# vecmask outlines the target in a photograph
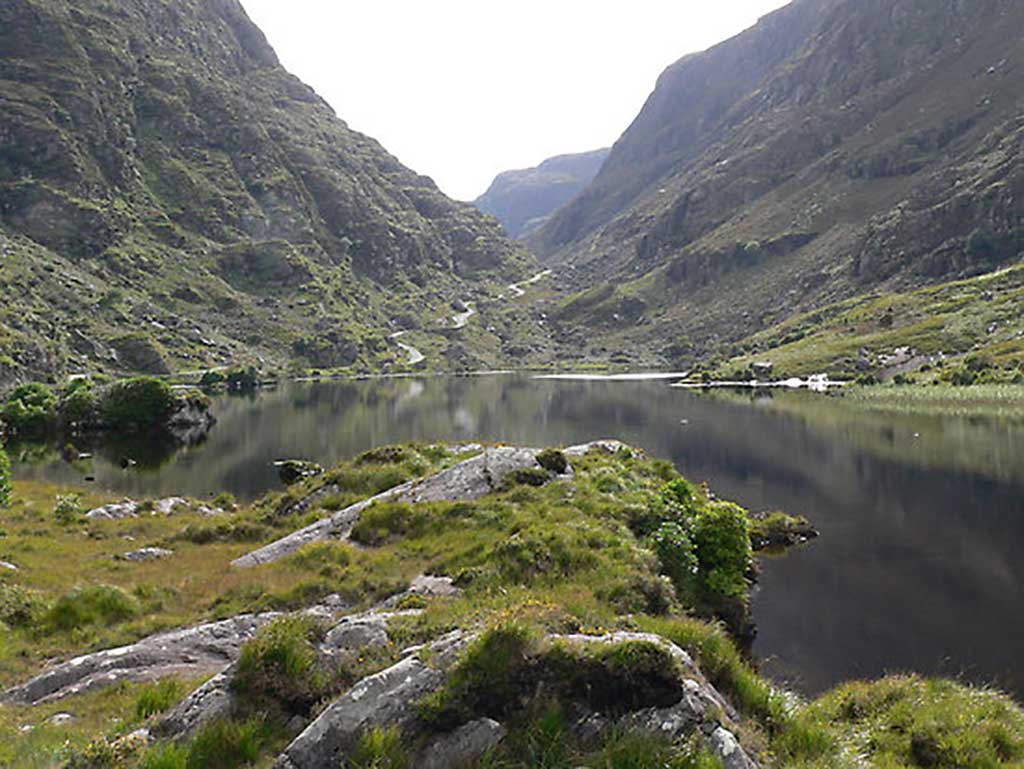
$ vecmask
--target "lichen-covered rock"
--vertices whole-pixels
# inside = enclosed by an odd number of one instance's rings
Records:
[[[48,702],[126,681],[153,681],[168,677],[194,678],[219,672],[238,658],[242,645],[254,636],[258,629],[279,615],[275,612],[255,615],[248,615],[155,635],[130,645],[86,655],[56,665],[28,682],[5,691],[0,701],[17,704],[32,705]]]
[[[501,724],[489,718],[482,718],[463,725],[451,733],[435,739],[422,751],[415,765],[419,769],[446,769],[468,765],[499,745],[507,734],[507,729]]]
[[[415,723],[417,716],[417,703],[424,697],[440,688],[446,680],[446,671],[456,660],[459,652],[470,642],[470,637],[461,632],[455,632],[429,645],[429,656],[423,651],[412,654],[391,667],[361,681],[331,705],[286,748],[275,764],[275,769],[319,769],[326,766],[340,766],[346,752],[356,745],[361,735],[376,727],[408,728]]]
[[[119,556],[120,560],[132,562],[143,562],[157,560],[169,557],[174,555],[174,551],[162,548],[154,547],[149,547],[125,553]]]

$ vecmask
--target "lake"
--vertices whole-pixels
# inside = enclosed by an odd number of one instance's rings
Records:
[[[756,510],[781,510],[807,516],[821,530],[821,539],[779,557],[766,558],[753,603],[759,633],[753,649],[768,674],[810,695],[845,679],[905,671],[958,676],[975,683],[992,683],[1024,699],[1024,557],[1024,420],[860,413],[830,397],[808,393],[704,394],[674,389],[665,381],[539,380],[523,374],[466,377],[426,377],[292,384],[251,396],[215,399],[218,424],[203,445],[187,449],[124,443],[97,448],[93,459],[70,465],[53,450],[13,454],[16,476],[80,485],[89,474],[99,486],[132,496],[185,495],[204,497],[226,490],[248,500],[279,485],[272,461],[283,458],[304,458],[327,464],[387,442],[484,440],[530,445],[568,444],[614,436],[673,462],[690,479],[708,481],[717,494]],[[122,470],[124,456],[140,465]]]

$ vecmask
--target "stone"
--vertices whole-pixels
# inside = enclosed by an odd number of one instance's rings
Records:
[[[54,715],[47,719],[47,723],[58,726],[70,724],[76,720],[74,715],[65,712],[61,712]]]
[[[230,619],[158,634],[130,645],[89,654],[56,665],[25,683],[8,689],[0,698],[0,702],[23,705],[33,705],[61,700],[66,697],[109,686],[124,681],[153,681],[169,677],[196,678],[218,673],[238,658],[242,645],[253,637],[258,629],[280,615],[275,612],[255,615],[243,615]]]
[[[414,765],[419,769],[445,769],[468,765],[484,756],[488,752],[500,744],[507,734],[507,729],[499,723],[489,718],[482,718],[465,724],[449,734],[434,740],[421,752],[421,757]]]
[[[12,563],[5,561],[0,561],[0,569],[11,571],[19,571],[19,567]]]
[[[417,719],[417,703],[444,685],[446,671],[472,638],[460,632],[455,632],[429,645],[430,665],[424,661],[425,652],[417,653],[374,675],[365,678],[332,704],[289,745],[274,764],[275,769],[319,769],[326,766],[340,766],[346,753],[355,745],[363,734],[372,729],[393,727],[401,730],[411,727]]]
[[[175,551],[154,547],[148,547],[122,554],[118,559],[131,562],[143,562],[157,560],[172,556]]]

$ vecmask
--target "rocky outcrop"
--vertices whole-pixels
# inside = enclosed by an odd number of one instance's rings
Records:
[[[482,453],[428,478],[414,480],[352,505],[309,526],[234,561],[235,566],[247,568],[275,561],[294,553],[309,544],[328,539],[342,539],[348,536],[363,511],[375,503],[386,502],[406,502],[411,503],[477,499],[498,489],[506,478],[516,472],[539,467],[536,457],[542,452],[537,449],[509,447],[488,448]],[[311,497],[324,497],[323,489],[312,492]],[[570,467],[565,475],[572,475]]]
[[[409,731],[416,722],[418,702],[442,686],[446,679],[445,672],[457,661],[459,652],[465,648],[472,638],[457,630],[386,669],[361,681],[331,705],[287,747],[275,764],[275,769],[318,769],[324,766],[339,766],[346,752],[354,747],[363,734],[374,728],[385,726]]]
[[[23,705],[33,705],[48,702],[126,681],[153,681],[168,677],[195,678],[217,673],[238,658],[242,646],[255,635],[258,629],[280,615],[276,612],[238,617],[156,635],[130,645],[82,656],[57,665],[26,683],[6,690],[0,701]]]
[[[415,765],[421,769],[448,769],[452,767],[467,766],[499,745],[509,732],[503,725],[489,718],[482,718],[463,725],[450,734],[438,738],[431,742],[421,751],[420,756]]]
[[[170,497],[150,502],[141,502],[129,499],[122,502],[105,505],[88,511],[84,516],[90,520],[119,520],[129,518],[137,518],[145,515],[156,516],[166,516],[188,511],[192,511],[204,517],[212,517],[223,515],[225,511],[220,508],[213,508],[202,504],[194,505],[184,498],[178,497]]]

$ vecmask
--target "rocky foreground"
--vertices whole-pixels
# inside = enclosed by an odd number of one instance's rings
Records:
[[[840,691],[807,705],[758,677],[714,619],[734,617],[748,602],[754,546],[788,544],[814,534],[804,520],[750,513],[679,477],[672,467],[618,441],[599,441],[562,450],[482,445],[385,447],[299,481],[295,486],[239,510],[178,500],[108,503],[84,513],[69,529],[45,533],[51,540],[84,535],[108,556],[87,555],[93,570],[137,587],[131,596],[114,585],[78,588],[48,604],[42,588],[18,588],[23,602],[38,602],[35,625],[51,629],[45,640],[8,608],[17,585],[1,583],[12,647],[30,660],[59,638],[90,647],[85,654],[54,660],[12,681],[0,699],[0,758],[7,765],[150,769],[264,766],[291,769],[330,767],[655,767],[862,766],[876,755],[887,766],[940,766],[927,756],[968,756],[956,766],[1001,766],[1024,752],[1024,714],[1006,698],[939,682],[897,679]],[[123,541],[129,532],[163,532],[132,551],[160,556],[125,558]],[[42,562],[26,558],[13,578],[30,586]],[[906,702],[916,702],[928,724],[906,721]],[[891,718],[904,718],[902,737],[893,743]],[[198,589],[202,597],[176,603],[177,592]],[[83,606],[89,600],[98,618],[92,626]],[[129,643],[104,646],[104,640],[128,637]]]

